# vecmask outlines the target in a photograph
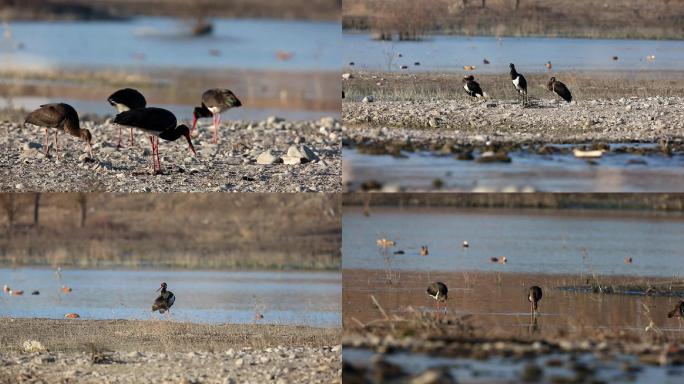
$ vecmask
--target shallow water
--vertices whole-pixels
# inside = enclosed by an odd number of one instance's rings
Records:
[[[619,40],[527,37],[523,38],[505,37],[499,41],[494,37],[432,36],[420,42],[384,42],[372,40],[368,34],[344,33],[342,37],[343,66],[348,67],[349,62],[355,62],[354,68],[369,70],[399,70],[401,65],[408,65],[410,71],[461,71],[464,65],[475,65],[478,72],[509,72],[508,64],[513,62],[521,73],[546,71],[545,62],[552,61],[554,71],[583,70],[681,70],[684,59],[684,41],[638,40]],[[650,62],[645,58],[650,55],[655,55],[656,59]],[[492,63],[486,65],[482,64],[485,57]],[[617,61],[612,60],[612,56],[619,56]],[[415,66],[413,62],[420,62],[420,66]]]
[[[459,161],[450,156],[436,156],[428,152],[405,153],[406,158],[398,158],[388,155],[364,155],[353,149],[343,149],[345,171],[351,184],[350,189],[356,189],[363,181],[375,180],[385,185],[395,185],[411,190],[424,190],[432,188],[433,179],[441,179],[444,183],[444,189],[457,191],[502,190],[512,187],[519,189],[527,187],[537,191],[556,192],[684,192],[684,155],[668,157],[658,154],[642,156],[629,154],[606,153],[601,159],[593,159],[594,164],[569,154],[539,155],[525,151],[509,152],[512,163],[494,163],[482,164],[471,161]]]
[[[430,271],[491,271],[510,272],[617,275],[680,277],[684,275],[684,263],[681,258],[684,247],[684,216],[676,214],[654,214],[643,212],[624,213],[603,211],[553,210],[458,209],[448,208],[371,208],[369,217],[365,217],[359,207],[345,207],[343,218],[343,268],[353,268],[385,270],[385,260],[376,244],[377,239],[386,237],[398,243],[388,251],[404,250],[406,254],[392,256],[392,268],[398,270]],[[508,263],[504,265],[490,263],[489,257],[507,256]],[[428,257],[420,257],[418,253],[421,245],[428,245],[430,253]],[[471,244],[466,250],[460,246],[465,239]],[[633,257],[633,264],[624,264],[624,258]]]
[[[464,358],[448,358],[419,354],[403,353],[385,354],[385,360],[401,367],[408,373],[417,374],[429,368],[441,368],[446,367],[454,378],[460,383],[503,383],[518,382],[526,364],[535,363],[544,369],[544,376],[547,380],[552,376],[571,378],[575,378],[575,373],[570,366],[574,363],[583,363],[596,369],[595,378],[609,382],[622,383],[626,382],[647,384],[654,383],[680,383],[684,371],[680,368],[670,368],[642,365],[641,370],[635,373],[626,373],[623,369],[623,364],[640,365],[636,357],[617,354],[611,360],[600,360],[595,355],[587,353],[570,357],[566,355],[547,355],[531,359],[497,358],[489,359],[484,361]],[[376,354],[368,349],[350,348],[344,348],[343,355],[343,360],[357,367],[368,367]],[[556,367],[545,367],[546,362],[552,359],[562,361],[564,366]]]
[[[317,272],[245,272],[189,271],[109,270],[63,270],[60,277],[51,269],[32,268],[0,269],[0,284],[25,291],[23,296],[11,296],[0,292],[0,316],[19,317],[62,318],[66,313],[75,312],[85,319],[148,319],[165,317],[151,311],[151,306],[158,294],[155,290],[163,280],[177,298],[171,310],[172,320],[202,323],[252,323],[257,311],[265,316],[259,323],[280,324],[292,324],[329,327],[336,327],[341,325],[340,294],[341,286],[339,273]],[[74,290],[70,293],[62,293],[61,285],[67,285]],[[40,290],[40,296],[31,295],[32,290]]]
[[[212,35],[194,38],[184,35],[188,27],[183,20],[159,17],[141,17],[126,21],[46,21],[14,22],[4,29],[5,35],[10,34],[11,38],[0,41],[0,60],[5,68],[62,68],[79,67],[98,68],[125,67],[141,69],[158,67],[192,69],[205,68],[218,69],[238,68],[306,71],[311,70],[335,70],[339,68],[340,48],[341,39],[339,22],[322,22],[239,19],[213,19],[214,31]],[[276,58],[277,50],[293,53],[291,60],[281,61]],[[218,54],[211,54],[209,50],[218,50]]]
[[[439,280],[448,286],[448,297],[446,316],[467,317],[465,321],[480,331],[484,330],[503,337],[527,337],[531,335],[556,338],[560,331],[568,331],[569,337],[581,340],[594,337],[604,329],[611,334],[621,330],[641,332],[652,322],[663,333],[680,337],[684,334],[684,322],[665,316],[681,299],[676,297],[611,294],[596,294],[568,291],[561,288],[570,285],[583,284],[590,274],[578,275],[559,275],[532,273],[509,273],[505,267],[492,267],[489,272],[469,272],[446,268],[440,271],[409,271],[388,268],[384,270],[345,269],[343,273],[343,325],[348,326],[357,326],[357,320],[366,323],[383,318],[382,313],[372,304],[371,295],[375,298],[389,316],[396,316],[412,319],[412,310],[436,316],[435,301],[426,294],[427,285]],[[654,278],[614,277],[610,279],[599,276],[603,284],[639,284],[644,286],[671,280]],[[541,286],[543,293],[536,317],[532,317],[528,294],[528,288],[533,285]],[[428,258],[422,258],[424,263],[432,262]]]

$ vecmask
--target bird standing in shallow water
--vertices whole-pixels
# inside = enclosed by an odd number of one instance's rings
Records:
[[[420,253],[421,256],[428,256],[429,254],[429,250],[427,246],[421,246]]]
[[[444,311],[446,314],[446,303],[448,299],[448,289],[445,283],[440,282],[436,282],[429,285],[427,289],[427,294],[436,300],[436,312],[439,317],[440,303],[444,303]]]
[[[538,286],[533,286],[529,288],[529,291],[528,300],[531,304],[531,312],[533,316],[536,315],[538,307],[538,303],[542,298],[542,289]]]
[[[670,311],[667,315],[668,318],[679,317],[680,319],[684,319],[684,300],[682,300],[674,307],[672,311]]]
[[[118,114],[132,109],[140,109],[146,107],[146,100],[140,92],[131,88],[125,88],[117,91],[108,97],[108,102],[117,109]],[[117,148],[121,147],[122,128],[119,126],[119,131]],[[130,142],[131,146],[134,145],[133,127],[130,130]]]
[[[72,106],[64,103],[43,104],[39,108],[28,114],[25,120],[25,124],[32,124],[40,127],[44,127],[46,136],[45,145],[45,156],[49,155],[48,128],[54,128],[65,132],[73,136],[78,137],[84,140],[88,153],[92,158],[92,150],[91,143],[92,137],[89,129],[80,129],[79,118],[77,112]],[[55,143],[57,158],[59,158],[59,149],[57,136],[58,132],[55,130]]]
[[[162,282],[160,288],[157,289],[157,291],[161,291],[160,295],[156,299],[152,307],[152,312],[158,311],[162,314],[168,311],[170,315],[170,307],[174,304],[175,300],[175,296],[172,292],[167,290],[167,284],[164,282]]]
[[[516,90],[522,98],[522,103],[523,107],[528,103],[527,94],[527,83],[525,77],[517,72],[514,64],[510,62],[510,73],[513,84]]]
[[[551,77],[547,85],[547,90],[551,91],[560,97],[564,100],[569,103],[572,101],[572,97],[571,93],[564,83],[557,81],[555,77]]]
[[[204,118],[213,117],[214,130],[212,143],[217,143],[217,130],[220,123],[220,114],[233,107],[239,107],[242,105],[240,100],[228,89],[217,89],[209,89],[203,93],[201,106],[194,109],[193,116],[194,118],[191,132],[195,130],[197,121],[200,118]]]
[[[166,109],[150,107],[148,108],[134,109],[120,113],[115,118],[112,123],[120,126],[141,129],[149,135],[152,149],[153,174],[161,173],[161,167],[158,150],[159,138],[170,141],[174,141],[182,136],[185,137],[192,152],[196,154],[195,150],[190,137],[190,131],[188,127],[182,124],[177,126],[177,120],[174,114]]]

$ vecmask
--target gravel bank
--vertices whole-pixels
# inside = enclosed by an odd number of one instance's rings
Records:
[[[515,144],[530,143],[640,142],[657,142],[665,139],[684,140],[684,97],[668,97],[626,98],[583,101],[568,104],[551,99],[538,100],[533,107],[523,108],[516,102],[509,100],[492,100],[485,102],[449,100],[351,102],[345,102],[342,106],[343,120],[348,127],[343,134],[345,139],[355,140],[360,137],[365,137],[388,141],[409,139],[413,142],[427,143],[446,139],[470,143],[487,141]]]
[[[53,147],[48,158],[43,155],[44,130],[34,127],[23,127],[19,122],[7,122],[0,124],[0,143],[3,153],[0,157],[0,167],[2,174],[1,191],[37,191],[54,192],[77,191],[138,192],[336,192],[341,191],[341,125],[335,118],[323,118],[318,121],[304,121],[292,122],[273,117],[261,122],[232,122],[219,127],[219,145],[211,144],[211,124],[202,125],[193,140],[198,156],[193,156],[183,138],[173,142],[160,141],[160,156],[163,174],[151,176],[150,147],[148,137],[140,132],[136,132],[136,146],[131,149],[128,139],[128,132],[124,132],[123,148],[116,149],[118,130],[105,122],[81,121],[81,127],[89,129],[93,137],[93,159],[84,159],[84,144],[76,138],[61,134],[59,138],[61,159],[55,159]],[[269,150],[277,157],[287,156],[284,164],[257,164],[257,157]],[[293,146],[313,157],[312,161],[293,161],[287,154]],[[305,145],[310,151],[300,148]]]
[[[339,329],[325,329],[291,326],[247,325],[205,325],[164,321],[86,320],[0,319],[3,331],[0,339],[0,383],[42,383],[65,382],[92,383],[242,383],[250,382],[297,383],[339,383],[341,371],[341,349],[339,345]],[[25,345],[30,339],[38,342]]]

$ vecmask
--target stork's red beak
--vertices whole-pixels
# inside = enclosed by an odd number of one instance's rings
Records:
[[[189,146],[193,153],[194,154],[196,155],[196,152],[193,145],[189,134],[187,135],[185,135],[185,137],[189,145]]]
[[[157,292],[161,290],[162,289],[161,285],[155,292]]]

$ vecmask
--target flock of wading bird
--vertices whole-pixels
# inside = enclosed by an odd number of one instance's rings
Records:
[[[445,283],[438,281],[432,283],[428,286],[426,291],[428,295],[434,299],[436,304],[435,309],[436,316],[440,315],[440,305],[446,315],[446,305],[448,298],[448,288]],[[530,304],[530,313],[534,318],[538,313],[538,307],[543,295],[542,288],[536,285],[528,287],[527,298]],[[668,318],[678,317],[680,320],[684,320],[684,300],[680,300],[671,311],[666,314]],[[385,250],[396,245],[395,241],[385,238],[381,238],[376,242],[379,247]],[[491,257],[490,261],[496,263],[505,264],[508,259],[504,256],[499,257]],[[429,256],[429,251],[428,246],[422,245],[419,251],[420,256]],[[463,241],[461,246],[465,249],[470,247],[469,241]],[[402,255],[406,253],[402,250],[398,250],[392,253],[395,255]],[[632,257],[624,259],[626,264],[632,264]]]
[[[172,292],[167,290],[167,283],[162,281],[160,288],[157,289],[157,292],[161,291],[159,295],[155,300],[152,306],[152,312],[158,311],[162,314],[166,313],[170,316],[170,307],[175,303],[175,296]],[[7,285],[3,285],[3,292],[12,296],[22,296],[25,292],[22,290],[13,289]],[[65,285],[64,284],[61,289],[63,293],[71,293],[73,289]],[[81,316],[76,313],[68,313],[63,317],[68,318],[78,318]],[[40,295],[40,291],[34,290],[30,295]],[[57,269],[54,273],[61,277],[61,269]]]
[[[527,82],[525,78],[522,74],[518,73],[513,63],[509,63],[511,80],[521,100],[523,107],[529,105]],[[568,103],[572,101],[572,94],[565,84],[559,81],[555,77],[551,77],[547,84],[547,89]],[[487,99],[487,95],[481,88],[479,84],[475,79],[473,75],[467,75],[462,79],[464,89],[468,95],[477,98]],[[550,69],[550,61],[547,65],[547,68]]]
[[[196,154],[190,135],[196,129],[197,119],[213,117],[213,144],[218,142],[218,128],[221,114],[231,108],[242,106],[240,101],[231,90],[217,88],[208,90],[203,93],[201,99],[201,106],[194,108],[192,130],[183,124],[177,125],[177,120],[174,114],[166,109],[155,107],[147,107],[146,99],[138,90],[128,88],[116,91],[106,99],[117,111],[117,115],[111,123],[119,128],[119,134],[117,148],[121,148],[121,128],[130,128],[131,145],[134,145],[134,129],[141,130],[148,134],[152,148],[152,162],[153,174],[161,173],[161,167],[158,150],[159,138],[169,141],[174,141],[181,137],[185,137],[192,152]],[[67,103],[55,103],[42,105],[27,116],[24,124],[32,124],[39,127],[45,128],[45,156],[49,155],[49,128],[55,129],[54,141],[57,158],[59,158],[58,132],[63,131],[68,134],[82,139],[85,143],[89,156],[92,157],[92,136],[90,130],[80,128],[79,117],[75,109]]]

